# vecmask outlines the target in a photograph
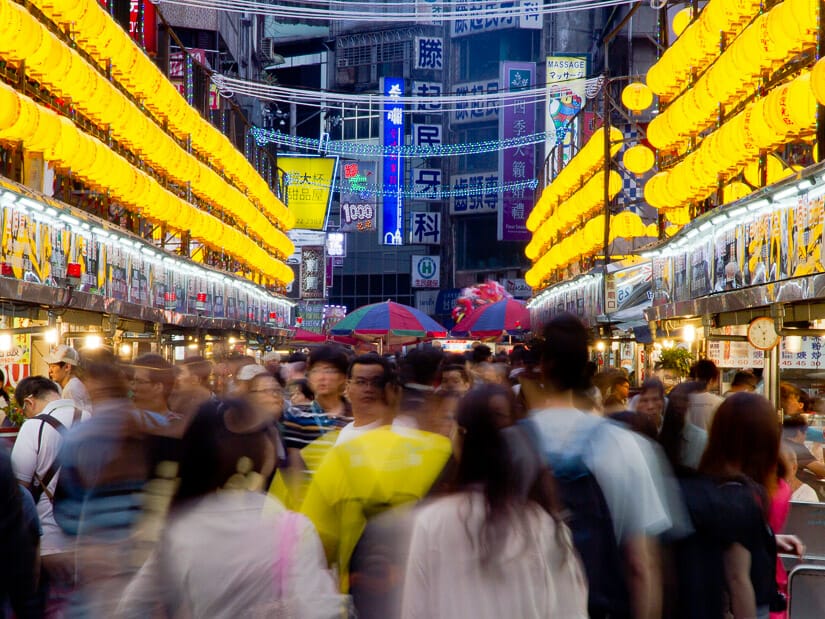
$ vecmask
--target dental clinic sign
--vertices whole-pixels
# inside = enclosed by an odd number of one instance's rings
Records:
[[[413,288],[421,288],[436,289],[440,288],[440,256],[420,256],[412,255],[412,267],[411,280]]]

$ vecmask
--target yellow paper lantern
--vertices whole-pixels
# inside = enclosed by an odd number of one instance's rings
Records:
[[[637,175],[642,175],[649,171],[655,163],[655,155],[650,149],[643,145],[639,144],[629,148],[625,152],[622,160],[625,167],[631,172]]]
[[[621,100],[626,107],[633,112],[639,112],[646,109],[652,105],[653,101],[653,93],[649,87],[645,84],[636,82],[628,84],[623,90],[621,96]]]
[[[0,82],[0,132],[9,127],[16,121],[20,113],[20,101],[17,92],[2,82]]]
[[[726,185],[723,189],[723,204],[728,204],[749,195],[752,191],[750,187],[744,183],[736,181]]]
[[[672,27],[676,37],[679,37],[693,20],[693,13],[692,8],[688,7],[677,12],[672,21]]]

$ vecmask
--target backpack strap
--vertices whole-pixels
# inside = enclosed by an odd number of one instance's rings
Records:
[[[45,493],[49,500],[53,502],[53,496],[48,486],[59,470],[60,466],[56,457],[50,467],[42,477],[35,472],[33,476],[34,483],[32,485],[31,494],[36,504],[39,500],[41,495]],[[40,414],[33,418],[41,421],[38,436],[37,454],[39,455],[42,442],[42,435],[45,424],[49,425],[57,431],[62,437],[67,430],[64,424],[50,414]],[[79,419],[82,413],[77,407],[73,417],[73,425],[78,418]]]

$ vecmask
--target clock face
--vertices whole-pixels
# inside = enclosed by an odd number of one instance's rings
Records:
[[[775,329],[773,318],[766,317],[762,317],[756,319],[749,324],[747,337],[750,344],[757,349],[768,350],[777,345],[779,341],[779,337]]]

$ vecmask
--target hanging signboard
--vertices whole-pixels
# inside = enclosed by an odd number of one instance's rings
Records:
[[[290,211],[294,213],[296,220],[295,228],[313,230],[325,230],[328,218],[329,209],[338,160],[336,157],[307,157],[278,155],[278,166],[284,173],[284,179],[287,186],[287,205]]]

